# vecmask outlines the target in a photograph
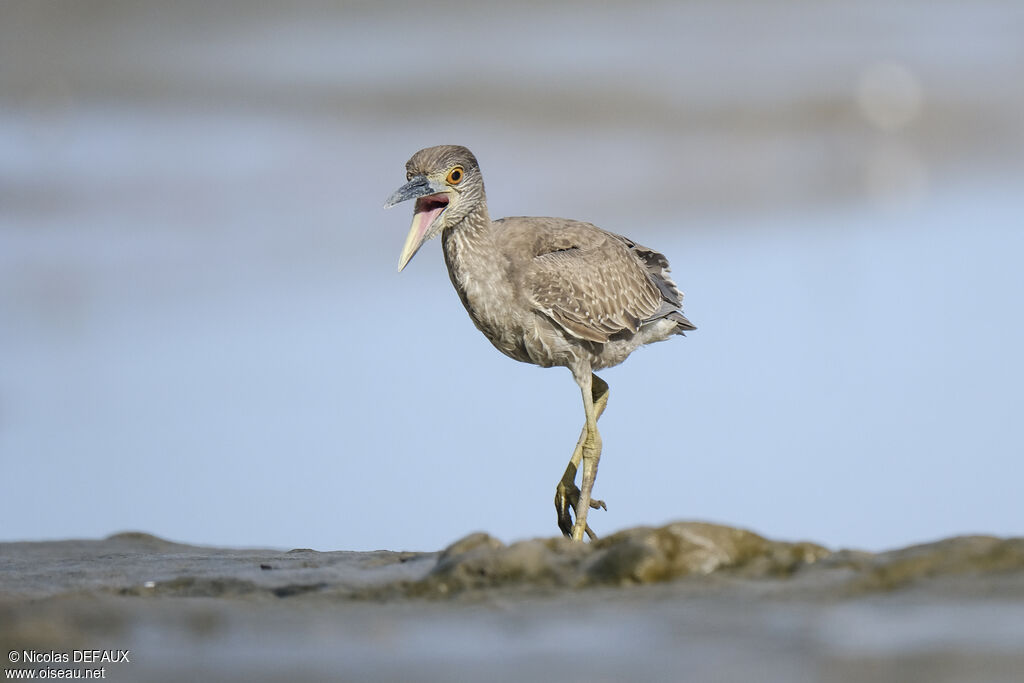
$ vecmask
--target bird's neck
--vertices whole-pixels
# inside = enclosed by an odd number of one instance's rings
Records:
[[[457,272],[466,269],[474,270],[479,257],[486,257],[491,251],[490,246],[493,227],[486,204],[482,201],[475,209],[456,224],[446,227],[442,233],[442,239],[446,264],[454,281]]]
[[[483,323],[480,319],[481,296],[488,291],[494,291],[495,280],[504,276],[502,257],[494,245],[494,228],[485,204],[481,203],[475,210],[458,223],[445,228],[442,234],[443,251],[450,278],[463,303],[479,327]]]

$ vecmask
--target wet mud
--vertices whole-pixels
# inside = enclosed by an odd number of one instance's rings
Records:
[[[771,540],[747,530],[699,522],[678,522],[664,526],[631,528],[584,545],[553,537],[506,543],[480,532],[434,552],[217,549],[178,544],[143,533],[118,534],[107,539],[0,544],[0,642],[8,651],[70,651],[76,648],[132,649],[134,662],[109,667],[111,680],[180,680],[182,675],[219,680],[351,680],[553,679],[568,680],[603,679],[688,680],[786,680],[1014,681],[1024,669],[1024,539],[966,536],[879,553],[830,549],[814,543]],[[577,662],[566,669],[568,651]]]

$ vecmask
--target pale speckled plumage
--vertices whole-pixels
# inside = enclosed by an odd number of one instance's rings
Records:
[[[620,364],[637,348],[695,328],[681,313],[683,296],[669,276],[668,262],[664,255],[585,222],[558,218],[516,217],[490,220],[482,178],[475,157],[464,147],[442,146],[420,150],[407,162],[407,177],[411,184],[432,179],[432,187],[450,200],[424,241],[440,231],[446,265],[452,282],[475,325],[497,349],[511,358],[545,367],[562,366],[569,368],[584,391],[585,405],[589,399],[592,371]],[[585,441],[599,443],[593,406],[588,406],[588,422],[573,458],[577,462]],[[445,185],[440,179],[455,166],[461,166],[466,175],[460,183]],[[577,508],[577,527],[585,526],[586,504],[582,512]],[[410,198],[397,192],[391,203]],[[587,486],[581,499],[589,503]]]
[[[679,293],[661,266],[653,274],[636,250],[664,257],[590,224],[563,219],[515,217],[489,222],[485,215],[474,215],[459,225],[446,227],[442,235],[445,256],[451,279],[474,323],[500,351],[515,359],[547,367],[558,365],[570,368],[576,375],[619,364],[640,345],[666,339],[675,332],[693,328],[678,318],[667,318],[681,303],[682,296],[667,299],[655,280],[661,278],[666,291]]]

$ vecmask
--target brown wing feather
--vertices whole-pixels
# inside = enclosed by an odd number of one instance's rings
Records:
[[[636,332],[643,321],[659,310],[662,298],[659,288],[653,283],[645,266],[630,251],[629,247],[616,236],[588,224],[575,223],[550,233],[536,245],[538,252],[524,271],[523,286],[529,300],[536,309],[550,317],[572,335],[582,339],[604,343],[613,335],[626,330]]]

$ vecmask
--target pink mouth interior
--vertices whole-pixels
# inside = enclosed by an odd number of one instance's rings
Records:
[[[415,207],[413,221],[417,235],[421,237],[425,234],[434,221],[447,206],[449,202],[447,195],[442,193],[418,198],[415,203]]]

